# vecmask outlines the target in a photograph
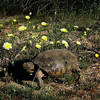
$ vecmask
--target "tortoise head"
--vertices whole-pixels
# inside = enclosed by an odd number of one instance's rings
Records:
[[[23,67],[31,76],[34,71],[34,64],[31,62],[25,62],[23,65]]]

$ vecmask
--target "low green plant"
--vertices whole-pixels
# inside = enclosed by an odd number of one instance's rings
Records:
[[[1,93],[0,94],[0,100],[3,100],[3,97]]]

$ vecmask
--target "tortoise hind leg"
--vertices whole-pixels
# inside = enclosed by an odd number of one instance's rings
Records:
[[[39,87],[40,88],[44,86],[43,79],[42,81],[43,73],[40,71],[42,70],[38,70],[36,73],[37,81],[37,83]]]

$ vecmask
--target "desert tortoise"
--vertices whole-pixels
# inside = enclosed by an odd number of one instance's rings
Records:
[[[38,80],[39,86],[42,87],[43,83],[42,76],[43,78],[43,75],[47,73],[49,76],[54,77],[58,77],[63,74],[67,72],[78,71],[76,72],[80,71],[78,64],[77,57],[70,51],[66,49],[55,49],[51,50],[47,50],[43,52],[42,52],[35,57],[36,58],[32,60],[32,62],[23,63],[25,64],[23,66],[31,75],[32,73],[36,68],[37,72],[36,70],[36,76]]]

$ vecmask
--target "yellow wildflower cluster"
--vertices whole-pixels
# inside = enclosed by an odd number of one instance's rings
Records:
[[[69,31],[65,28],[61,28],[60,31],[66,33]]]
[[[90,28],[87,27],[86,30],[89,31],[90,31]]]
[[[48,40],[47,36],[42,36],[42,38],[41,36],[42,40],[47,41]]]
[[[7,50],[13,49],[12,48],[12,43],[6,42],[3,44],[3,48]]]
[[[40,26],[37,26],[37,30],[40,30]]]
[[[67,41],[66,40],[62,40],[62,44],[67,48],[69,47],[69,45]]]
[[[25,16],[25,17],[28,21],[30,18],[30,16]]]
[[[32,40],[29,40],[29,44],[32,45]]]
[[[8,34],[8,37],[14,37],[14,34]]]
[[[84,33],[85,37],[87,34],[87,32],[85,30]]]
[[[36,27],[35,25],[32,26],[33,28],[34,31]]]
[[[58,44],[60,44],[60,41],[57,41]]]
[[[81,42],[77,41],[76,42],[77,45],[81,45]]]
[[[25,31],[27,28],[25,26],[21,26],[17,29],[20,31]]]
[[[46,22],[42,22],[41,25],[43,26],[47,26],[47,23]]]
[[[4,27],[3,24],[0,24],[0,28],[3,28]]]
[[[76,25],[73,27],[77,29],[80,27]]]
[[[99,54],[96,53],[95,56],[97,58],[99,58]]]
[[[18,21],[15,19],[13,19],[13,22],[16,23]]]
[[[50,41],[49,44],[54,45],[52,44],[56,44],[52,41]]]
[[[29,12],[30,17],[32,14],[32,12]]]
[[[39,49],[41,48],[41,45],[40,44],[36,44],[35,47]]]

